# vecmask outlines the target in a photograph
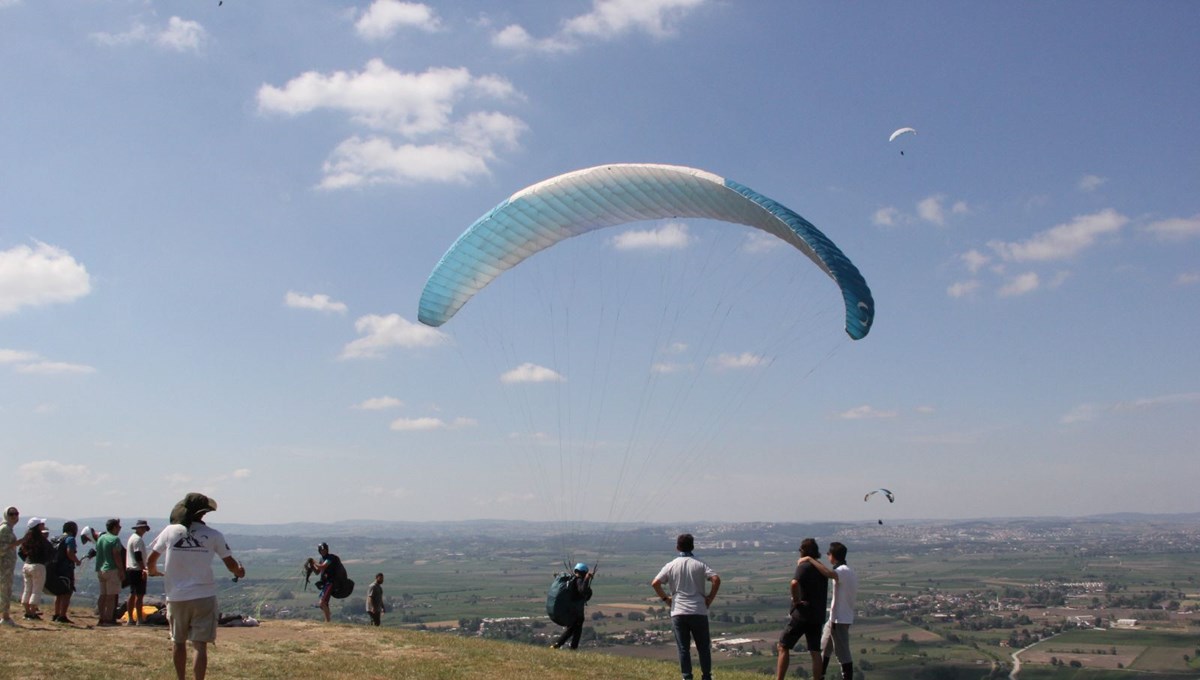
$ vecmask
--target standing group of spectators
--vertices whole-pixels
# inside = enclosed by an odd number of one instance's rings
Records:
[[[147,544],[143,537],[151,528],[144,519],[134,524],[132,536],[122,543],[120,519],[108,519],[104,535],[98,535],[87,527],[81,532],[75,522],[65,522],[62,536],[50,540],[43,517],[28,518],[25,532],[19,539],[14,531],[21,518],[16,507],[6,507],[0,527],[0,626],[17,626],[10,613],[16,561],[23,558],[24,590],[21,597],[26,619],[41,620],[40,602],[43,588],[55,595],[54,622],[71,624],[68,611],[74,587],[74,569],[87,559],[95,558],[94,566],[100,589],[98,626],[119,626],[116,616],[121,589],[131,588],[127,609],[130,626],[146,622],[142,616],[147,577],[163,576],[168,621],[173,647],[173,660],[178,679],[184,679],[187,665],[187,642],[195,649],[194,675],[203,679],[207,666],[207,643],[215,642],[218,615],[215,581],[211,564],[213,555],[221,558],[227,569],[239,579],[245,576],[245,568],[233,558],[222,532],[205,525],[204,516],[218,507],[215,501],[201,493],[190,493],[172,509],[169,525]],[[95,545],[82,559],[78,549],[88,541]]]
[[[121,525],[119,518],[107,520],[105,534],[99,535],[87,526],[81,531],[75,521],[63,523],[61,535],[51,538],[45,517],[31,517],[26,521],[24,535],[16,536],[21,516],[18,508],[10,506],[5,509],[0,529],[0,626],[17,626],[12,617],[13,574],[18,558],[22,561],[23,588],[19,600],[23,607],[25,620],[43,620],[41,605],[43,592],[54,597],[53,622],[68,624],[74,623],[69,617],[70,602],[75,589],[75,569],[88,559],[95,558],[94,566],[100,591],[97,607],[99,626],[115,626],[120,592],[127,586],[130,590],[127,610],[131,625],[142,622],[142,604],[145,591],[145,552],[143,535],[151,529],[145,520],[138,520],[127,542],[123,544],[119,536]],[[81,547],[90,542],[92,546],[86,555],[81,555]]]

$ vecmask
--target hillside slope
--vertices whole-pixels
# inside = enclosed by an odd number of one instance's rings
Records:
[[[268,621],[255,628],[221,628],[216,646],[209,651],[209,676],[215,678],[280,678],[363,679],[372,678],[528,680],[579,680],[585,678],[616,680],[665,680],[679,677],[676,664],[619,658],[607,655],[536,648],[527,645],[385,628],[295,621]],[[90,628],[21,620],[22,628],[0,628],[0,679],[107,679],[115,677],[173,677],[169,644],[165,627]],[[728,680],[750,680],[760,675],[722,671],[718,665],[719,676]]]

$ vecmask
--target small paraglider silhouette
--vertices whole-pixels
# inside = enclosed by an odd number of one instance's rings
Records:
[[[885,488],[881,488],[869,492],[864,495],[864,502],[868,501],[872,495],[882,492],[887,499],[889,503],[894,503],[895,498],[893,492]],[[878,525],[883,525],[882,519],[878,519]]]
[[[916,129],[909,127],[903,127],[894,131],[889,138],[889,142],[895,141],[897,138],[909,133],[916,135],[917,133]],[[904,155],[904,151],[902,148],[899,154]]]

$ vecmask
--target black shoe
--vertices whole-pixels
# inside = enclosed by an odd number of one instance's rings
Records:
[[[70,620],[68,617],[64,616],[60,616],[59,619],[58,619],[60,623],[69,624],[74,624],[74,621]]]

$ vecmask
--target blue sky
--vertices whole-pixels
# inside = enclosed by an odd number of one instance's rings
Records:
[[[801,521],[1199,511],[1200,442],[1200,143],[1194,129],[1200,102],[1200,8],[1188,2],[850,3],[585,0],[554,2],[188,2],[0,0],[0,411],[1,500],[32,516],[162,516],[186,490],[210,492],[227,522],[351,519],[604,519],[616,497],[621,519]],[[737,180],[789,206],[821,228],[861,269],[878,303],[873,332],[857,343],[841,335],[837,289],[798,254],[701,220],[632,224],[544,253],[506,274],[440,330],[418,325],[415,312],[424,280],[450,243],[477,218],[519,189],[570,170],[618,162],[676,163]],[[665,335],[637,321],[675,312],[677,287],[697,285],[691,314]],[[863,493],[884,485],[897,493],[894,506],[862,503]],[[728,323],[714,324],[701,310],[729,309]],[[906,125],[919,131],[888,143],[890,132]],[[725,259],[690,280],[714,252]],[[588,360],[602,354],[648,362]]]

